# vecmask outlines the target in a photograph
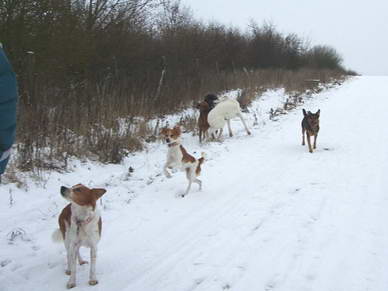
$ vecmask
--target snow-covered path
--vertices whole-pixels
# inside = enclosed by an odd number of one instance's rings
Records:
[[[304,105],[311,111],[321,108],[321,130],[317,144],[317,151],[311,154],[301,144],[300,121],[303,113],[298,109],[274,122],[255,128],[252,137],[246,137],[244,131],[239,131],[236,139],[227,138],[223,144],[209,144],[200,149],[195,142],[188,145],[189,152],[196,148],[208,152],[209,158],[203,169],[203,192],[197,192],[195,185],[191,193],[183,199],[176,198],[176,193],[184,189],[187,183],[180,172],[168,180],[160,177],[139,191],[138,196],[129,204],[103,211],[104,227],[97,260],[99,284],[94,287],[87,286],[88,266],[78,267],[77,290],[153,291],[226,290],[247,291],[266,290],[300,291],[388,291],[388,189],[384,181],[388,173],[388,120],[387,107],[388,77],[359,77],[348,82],[338,89],[325,92]],[[48,226],[35,226],[38,232],[31,247],[31,255],[21,258],[15,255],[17,262],[0,268],[0,291],[39,290],[64,290],[67,278],[63,273],[65,259],[63,246],[56,246],[49,242],[50,232],[55,228],[55,217],[39,222]],[[4,256],[4,247],[16,254],[18,245],[9,246],[2,242],[0,254]],[[166,152],[158,154],[162,164]],[[6,234],[4,230],[0,235],[3,241]],[[16,215],[10,210],[7,215]]]

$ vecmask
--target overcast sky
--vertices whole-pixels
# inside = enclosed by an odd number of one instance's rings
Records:
[[[334,47],[344,57],[344,66],[366,75],[388,75],[388,0],[251,0],[181,0],[183,5],[190,7],[195,17],[207,21],[214,21],[246,29],[251,18],[260,24],[267,20],[275,25],[279,31],[286,33],[292,32],[311,40],[311,44],[326,44]]]

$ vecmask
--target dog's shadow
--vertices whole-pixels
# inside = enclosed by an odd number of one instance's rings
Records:
[[[310,154],[308,150],[308,148],[307,144],[304,146],[303,146],[299,144],[290,144],[286,146],[281,146],[279,144],[279,148],[281,147],[282,149],[282,151],[287,152],[290,154],[301,153],[305,153],[303,152]],[[323,147],[317,146],[317,148],[313,150],[313,154],[317,153],[315,154],[326,152],[331,152],[335,151],[335,148],[334,147],[326,146],[321,146]]]
[[[325,151],[334,151],[334,148],[326,147],[321,148]]]

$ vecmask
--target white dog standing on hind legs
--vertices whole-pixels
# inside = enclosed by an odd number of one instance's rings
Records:
[[[89,285],[95,285],[99,283],[96,277],[96,269],[97,245],[101,237],[102,221],[99,212],[96,208],[96,201],[107,191],[104,189],[90,189],[80,183],[70,188],[61,187],[60,192],[63,197],[70,202],[62,211],[58,219],[59,227],[53,234],[53,240],[56,242],[63,241],[67,252],[67,268],[65,273],[70,276],[67,286],[68,290],[76,286],[76,270],[77,258],[80,265],[88,263],[81,258],[79,250],[81,246],[90,248],[90,264]]]
[[[166,177],[171,178],[171,174],[169,173],[168,169],[176,168],[185,171],[189,183],[187,188],[185,192],[182,196],[183,197],[188,194],[191,188],[193,182],[199,185],[199,190],[203,189],[202,188],[202,182],[197,178],[201,172],[201,166],[205,159],[205,153],[202,153],[201,158],[197,159],[187,153],[186,149],[181,145],[180,137],[181,135],[181,130],[179,126],[175,126],[175,127],[171,129],[167,128],[163,128],[160,133],[163,135],[168,146],[167,160],[164,169],[164,173]]]

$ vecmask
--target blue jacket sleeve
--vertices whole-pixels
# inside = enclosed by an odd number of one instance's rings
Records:
[[[0,44],[0,176],[4,171],[9,158],[8,156],[8,152],[15,140],[16,124],[16,118],[17,96],[18,96],[16,78],[15,74]]]

